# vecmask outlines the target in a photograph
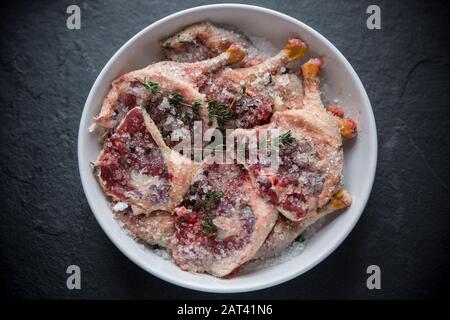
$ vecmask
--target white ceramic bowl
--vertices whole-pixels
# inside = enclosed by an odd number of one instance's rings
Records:
[[[281,13],[260,7],[236,4],[219,4],[193,8],[176,13],[154,23],[140,32],[123,45],[117,53],[110,59],[97,78],[88,96],[83,112],[79,129],[78,144],[78,155],[80,174],[84,190],[90,206],[98,222],[111,241],[129,258],[143,269],[160,278],[174,284],[193,289],[211,292],[242,292],[256,290],[276,285],[289,280],[307,271],[319,263],[338,247],[350,232],[358,220],[367,202],[374,179],[377,157],[377,133],[372,109],[363,85],[352,67],[342,54],[326,39],[316,31],[299,21]],[[349,209],[329,221],[308,243],[303,253],[283,263],[230,279],[220,279],[207,275],[184,272],[171,262],[163,259],[151,250],[134,241],[119,225],[114,218],[103,193],[89,167],[89,162],[95,160],[100,150],[96,137],[87,132],[94,116],[99,112],[102,100],[109,89],[113,79],[126,72],[143,67],[156,60],[159,52],[159,40],[190,24],[204,20],[233,26],[237,29],[256,36],[263,36],[272,41],[280,48],[290,36],[299,36],[307,42],[310,48],[310,55],[323,55],[326,62],[322,80],[327,86],[327,98],[339,98],[347,113],[356,118],[360,130],[357,139],[346,148],[345,161],[344,183],[353,197],[353,204]]]

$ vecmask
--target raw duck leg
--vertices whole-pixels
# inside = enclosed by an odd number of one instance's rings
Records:
[[[114,134],[105,140],[103,149],[94,164],[94,169],[105,194],[111,197],[113,201],[123,201],[130,205],[135,213],[150,213],[157,210],[171,211],[178,205],[189,186],[195,173],[197,165],[166,146],[154,123],[142,108],[136,107],[129,111],[117,128]]]
[[[260,249],[253,259],[266,258],[278,255],[298,237],[311,225],[323,217],[342,209],[349,207],[351,204],[351,197],[347,190],[343,189],[335,194],[328,204],[318,210],[317,214],[307,219],[297,222],[286,219],[283,215],[279,215],[276,224]]]
[[[248,52],[248,56],[240,62],[240,66],[250,66],[261,62],[265,59],[258,51],[248,38],[241,34],[233,31],[218,27],[208,22],[203,22],[189,26],[166,39],[160,42],[163,49],[163,58],[167,60],[182,62],[191,62],[198,61],[214,57],[225,51],[231,44],[237,44]]]
[[[143,106],[148,110],[151,116],[154,109],[160,107],[158,113],[170,112],[177,116],[182,116],[182,114],[189,113],[190,118],[202,118],[202,107],[204,103],[204,95],[198,92],[198,86],[208,79],[207,74],[221,68],[226,65],[238,62],[245,56],[245,52],[238,46],[233,45],[224,52],[218,56],[208,60],[191,63],[180,63],[169,61],[159,62],[142,69],[127,73],[114,80],[111,89],[104,99],[100,114],[95,118],[96,124],[109,131],[114,129],[128,111],[135,106]],[[174,95],[182,98],[177,100],[179,104],[171,107],[182,107],[177,110],[168,108],[168,102]],[[197,108],[198,114],[194,113]],[[191,108],[195,104],[196,108]]]
[[[240,73],[245,77],[246,81],[253,81],[257,78],[261,77],[267,73],[273,74],[280,70],[282,66],[283,67],[292,62],[301,59],[308,50],[308,45],[299,38],[290,38],[286,46],[280,52],[274,56],[266,60],[260,64],[250,67],[246,68],[236,69],[236,71]]]
[[[274,103],[271,80],[272,75],[279,71],[282,67],[291,62],[300,59],[307,50],[306,44],[301,40],[297,38],[292,38],[288,42],[284,49],[274,56],[255,66],[247,68],[235,69],[227,68],[212,75],[212,76],[201,89],[201,92],[205,94],[209,102],[209,115],[212,115],[213,120],[217,122],[217,126],[225,128],[250,128],[267,123],[272,115]],[[218,116],[218,114],[227,116]]]
[[[318,82],[318,73],[320,66],[315,58],[303,65],[305,96],[302,108],[278,112],[272,116],[270,124],[256,129],[256,135],[268,136],[267,132],[274,129],[279,130],[278,145],[278,156],[276,164],[259,161],[255,163],[246,164],[249,169],[253,183],[262,196],[276,206],[278,210],[290,220],[299,221],[316,214],[317,210],[328,202],[338,189],[340,185],[343,168],[343,161],[342,142],[336,118],[327,112],[323,106],[320,96],[320,90]],[[235,130],[234,137],[254,135],[255,132],[243,130]],[[309,72],[312,68],[316,72]]]
[[[300,38],[291,38],[283,50],[276,55],[255,66],[236,70],[244,75],[246,83],[250,83],[256,90],[264,91],[274,99],[275,111],[298,108],[302,106],[302,96],[303,91],[302,84],[298,76],[292,73],[280,73],[282,69],[287,66],[290,62],[300,59],[308,50],[308,46]]]
[[[211,163],[205,160],[199,173],[196,177],[181,206],[175,210],[177,217],[175,221],[176,232],[171,245],[173,257],[181,269],[193,272],[205,272],[221,278],[228,275],[241,265],[251,259],[259,249],[275,223],[277,216],[276,209],[261,198],[253,188],[247,170],[240,165]]]
[[[277,74],[272,77],[272,82],[275,99],[275,106],[274,111],[277,112],[294,109],[298,109],[302,108],[303,104],[303,87],[302,82],[296,74],[292,73],[287,73],[283,74]]]
[[[175,230],[174,223],[174,216],[170,213],[162,211],[158,211],[147,214],[142,214],[136,215],[130,209],[116,214],[117,219],[122,222],[125,227],[137,238],[151,245],[157,245],[164,248],[168,247],[169,245]]]

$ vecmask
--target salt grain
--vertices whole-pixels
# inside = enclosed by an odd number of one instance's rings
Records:
[[[275,256],[267,258],[262,258],[251,261],[244,265],[240,270],[240,274],[254,273],[254,272],[281,264],[290,260],[300,255],[305,249],[307,244],[307,240],[303,241],[304,242],[295,241],[285,249],[279,254]]]
[[[113,207],[113,210],[117,212],[123,211],[124,210],[128,208],[128,204],[124,202],[120,202],[116,203]]]

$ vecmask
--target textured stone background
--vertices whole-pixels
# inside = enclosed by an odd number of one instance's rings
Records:
[[[96,222],[85,199],[78,174],[76,145],[79,120],[89,90],[100,70],[120,46],[133,35],[156,20],[182,9],[207,3],[207,1],[34,1],[24,2],[15,0],[0,10],[0,104],[1,164],[0,281],[2,295],[17,298],[221,298],[224,296],[195,292],[168,284],[146,273],[121,254],[106,237]],[[449,277],[448,262],[450,242],[449,230],[449,128],[450,72],[448,47],[449,31],[449,9],[444,1],[346,1],[304,0],[300,1],[250,1],[288,14],[306,23],[326,36],[350,61],[362,79],[372,103],[379,132],[379,154],[377,175],[372,194],[362,218],[345,242],[328,258],[314,269],[287,283],[263,291],[226,296],[236,298],[302,298],[434,298],[448,289]],[[372,263],[382,267],[382,291],[368,291],[365,285],[365,269]],[[82,290],[68,291],[65,286],[66,266],[77,263],[82,269]],[[382,11],[382,31],[369,31],[365,26],[367,5],[380,4]],[[82,8],[82,30],[70,31],[66,28],[66,7],[75,2]]]

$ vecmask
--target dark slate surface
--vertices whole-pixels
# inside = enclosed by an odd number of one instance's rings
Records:
[[[141,270],[116,249],[97,224],[85,199],[78,174],[76,145],[78,125],[84,103],[90,88],[104,64],[126,40],[151,23],[177,10],[208,3],[204,1],[142,1],[39,1],[29,2],[15,1],[0,10],[1,171],[0,276],[2,294],[14,298],[223,298],[224,295],[195,292],[166,283]],[[449,10],[445,2],[425,1],[377,1],[382,10],[382,31],[370,31],[365,27],[366,9],[373,1],[346,1],[305,0],[301,1],[253,1],[249,2],[281,11],[301,20],[325,35],[351,62],[364,83],[373,106],[379,134],[379,158],[377,175],[372,194],[362,218],[345,242],[327,259],[311,271],[287,283],[263,291],[225,296],[235,298],[315,299],[320,298],[425,298],[436,297],[448,288],[449,224],[449,128],[450,72],[448,47],[449,31]],[[77,2],[82,9],[82,30],[70,31],[65,26],[67,5]],[[382,268],[382,290],[370,291],[365,287],[366,267],[375,263]],[[66,266],[76,264],[82,268],[82,290],[66,290]]]

